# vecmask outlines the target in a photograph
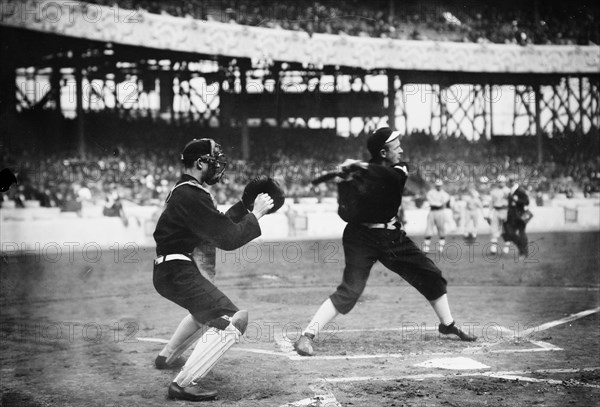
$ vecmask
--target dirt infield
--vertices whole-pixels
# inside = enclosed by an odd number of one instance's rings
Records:
[[[600,254],[600,233],[559,233],[532,236],[532,255],[527,260],[510,255],[494,256],[487,252],[487,236],[481,236],[474,246],[452,238],[442,255],[430,254],[448,280],[452,312],[459,323],[480,337],[476,343],[465,343],[436,334],[436,317],[424,298],[398,277],[377,264],[359,305],[349,315],[336,319],[318,339],[315,358],[301,358],[290,350],[290,345],[324,299],[337,287],[343,266],[343,254],[340,241],[254,242],[235,252],[219,252],[217,258],[217,283],[239,307],[250,310],[251,323],[245,336],[205,379],[206,386],[219,390],[219,400],[200,404],[208,406],[448,406],[597,405],[600,394],[599,276]],[[186,312],[156,294],[151,279],[153,249],[131,246],[126,250],[121,247],[68,252],[63,244],[60,257],[56,247],[19,257],[3,257],[0,278],[1,389],[3,406],[153,406],[189,404],[166,399],[166,387],[176,372],[154,370],[153,361],[164,340],[168,338]]]

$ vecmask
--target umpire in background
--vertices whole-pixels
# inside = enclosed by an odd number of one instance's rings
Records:
[[[449,306],[445,280],[437,267],[406,234],[396,217],[401,204],[403,191],[408,175],[408,168],[401,160],[402,151],[398,133],[386,127],[377,130],[368,138],[367,146],[372,158],[369,162],[346,161],[340,169],[357,183],[357,191],[363,191],[361,195],[342,198],[347,194],[346,187],[352,191],[352,185],[342,181],[338,186],[340,208],[337,213],[348,222],[343,234],[343,242],[345,261],[342,282],[337,289],[320,307],[294,346],[298,354],[306,356],[313,355],[313,340],[320,330],[338,315],[350,313],[364,290],[372,268],[376,261],[380,261],[383,265],[403,278],[414,287],[429,301],[440,321],[438,329],[441,334],[455,334],[465,341],[473,341],[477,339],[456,327]]]
[[[182,152],[183,174],[167,198],[164,210],[159,219],[154,234],[157,256],[154,262],[153,283],[159,294],[186,309],[189,313],[180,323],[172,337],[156,358],[155,364],[158,369],[181,367],[185,362],[181,357],[170,366],[166,362],[198,331],[207,326],[222,330],[238,318],[247,320],[247,312],[239,310],[211,281],[214,274],[216,248],[233,251],[262,234],[258,220],[273,207],[273,201],[269,195],[261,194],[256,197],[252,211],[247,210],[242,201],[234,205],[224,214],[217,210],[215,200],[204,184],[213,185],[222,178],[226,165],[220,146],[211,139],[195,139],[188,143]],[[197,385],[181,387],[176,379],[169,385],[168,396],[172,398],[194,401],[213,400],[217,392],[202,389]],[[195,262],[192,253],[196,253],[201,248],[201,259]],[[241,326],[239,330],[243,333],[245,326]]]
[[[502,237],[506,241],[512,241],[517,246],[520,255],[528,256],[528,238],[525,231],[526,223],[523,219],[523,215],[527,211],[529,203],[529,198],[525,190],[516,181],[515,176],[510,176],[508,180],[508,186],[510,190],[508,198],[508,208],[507,219],[504,225],[504,233]]]

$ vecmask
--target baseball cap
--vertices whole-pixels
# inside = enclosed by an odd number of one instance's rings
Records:
[[[439,179],[438,178],[435,182],[435,186],[443,186],[443,181]]]
[[[398,131],[394,131],[388,127],[382,127],[373,132],[369,137],[367,141],[367,148],[373,158],[378,158],[380,150],[382,149],[385,144],[390,142],[394,140],[399,137],[401,133]]]
[[[206,138],[202,139],[194,139],[186,144],[181,154],[181,160],[195,160],[199,158],[204,155],[212,155],[212,146],[213,140]]]

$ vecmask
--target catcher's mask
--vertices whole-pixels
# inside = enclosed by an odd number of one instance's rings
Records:
[[[193,161],[197,160],[208,165],[208,170],[205,182],[210,185],[215,184],[221,180],[227,165],[225,160],[225,156],[222,151],[221,146],[212,139],[205,138],[203,139],[195,139],[191,141],[185,146],[181,156],[182,161]]]

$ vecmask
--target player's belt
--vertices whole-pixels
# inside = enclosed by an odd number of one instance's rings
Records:
[[[155,265],[158,265],[164,262],[176,260],[192,261],[192,260],[188,255],[180,254],[167,254],[169,255],[160,256],[155,259],[154,262]]]
[[[507,206],[503,206],[499,207],[494,206],[494,209],[498,210],[502,210],[507,209]]]
[[[433,211],[435,211],[443,209],[443,206],[432,206],[429,208]]]
[[[400,224],[397,218],[393,218],[393,219],[386,223],[362,223],[360,224],[364,226],[371,229],[389,229],[393,230],[395,229],[399,229],[401,225]]]

